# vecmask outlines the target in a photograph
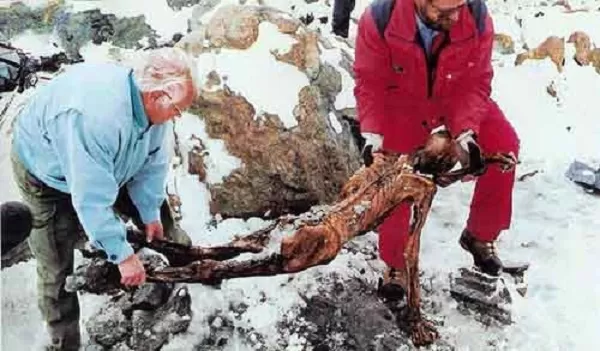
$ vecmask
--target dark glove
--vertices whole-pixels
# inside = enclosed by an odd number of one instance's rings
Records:
[[[362,155],[363,161],[366,167],[369,167],[373,162],[373,153],[381,150],[383,143],[383,136],[378,134],[370,133],[362,133],[361,135],[365,140],[365,144],[362,151]]]

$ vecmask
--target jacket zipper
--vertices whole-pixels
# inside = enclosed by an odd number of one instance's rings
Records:
[[[427,86],[427,96],[429,100],[433,95],[433,88],[435,81],[435,75],[440,55],[442,51],[447,45],[449,43],[448,36],[449,35],[445,35],[443,41],[434,53],[433,43],[431,50],[432,50],[431,57],[428,56],[425,47],[424,43],[419,33],[417,33],[417,40],[418,44],[422,50],[423,54],[426,64]]]

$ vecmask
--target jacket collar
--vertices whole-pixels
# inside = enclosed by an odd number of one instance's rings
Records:
[[[129,75],[129,81],[131,97],[132,107],[132,113],[135,125],[140,129],[145,130],[151,125],[148,118],[146,114],[140,89],[138,87],[133,76],[133,71],[131,71]]]
[[[418,31],[414,0],[395,0],[396,2],[390,19],[388,32],[394,36],[400,37],[408,41],[416,41]],[[458,42],[475,36],[477,33],[476,25],[468,7],[468,1],[467,4],[461,9],[458,22],[453,26],[449,32],[450,38],[450,42]]]

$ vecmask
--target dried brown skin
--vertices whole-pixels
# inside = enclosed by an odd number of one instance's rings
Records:
[[[560,38],[556,36],[550,36],[536,48],[535,48],[524,53],[518,54],[514,65],[519,65],[528,59],[542,60],[549,57],[554,64],[556,65],[559,72],[563,72],[565,58],[564,54],[565,46],[564,38]]]
[[[232,241],[222,246],[205,247],[195,246],[187,246],[182,244],[160,240],[155,240],[151,242],[147,242],[144,235],[135,231],[128,231],[127,240],[135,246],[150,248],[166,256],[171,266],[178,267],[184,266],[202,260],[226,260],[237,256],[243,253],[258,253],[262,251],[269,240],[270,231],[274,229],[275,224],[243,237],[237,237]]]
[[[147,279],[152,282],[181,282],[211,284],[218,284],[224,279],[294,273],[319,265],[327,264],[336,257],[345,243],[374,229],[401,203],[411,203],[413,213],[405,255],[406,264],[408,315],[412,341],[417,346],[432,344],[439,336],[433,325],[422,317],[420,306],[419,263],[420,237],[436,191],[435,177],[443,177],[451,182],[459,180],[470,172],[467,168],[450,172],[457,158],[455,145],[447,133],[433,135],[424,148],[411,155],[402,155],[386,153],[375,153],[373,165],[360,169],[345,183],[336,202],[322,215],[317,214],[308,220],[303,219],[292,234],[282,238],[279,252],[266,257],[242,261],[227,260],[242,253],[260,253],[269,243],[271,238],[281,226],[296,222],[298,217],[291,216],[281,217],[268,227],[219,247],[205,248],[184,246],[162,241],[146,242],[141,234],[132,235],[127,239],[140,246],[149,247],[166,255],[170,262],[171,267],[148,270]],[[516,160],[509,155],[495,154],[484,156],[486,164],[497,163],[506,172],[515,166]],[[416,165],[433,173],[434,178],[418,174],[415,170]]]
[[[413,157],[385,154],[375,154],[374,163],[368,168],[362,168],[345,184],[338,201],[330,209],[323,219],[314,224],[302,224],[293,234],[283,239],[280,254],[273,254],[265,258],[246,261],[218,261],[219,258],[213,259],[197,260],[183,267],[171,267],[147,273],[149,281],[201,283],[206,284],[217,284],[224,279],[257,276],[265,276],[298,272],[314,266],[326,264],[336,257],[344,243],[377,227],[397,205],[403,202],[411,202],[414,216],[411,227],[405,256],[406,260],[406,274],[409,282],[407,293],[412,342],[418,346],[432,344],[439,336],[432,324],[423,318],[420,309],[419,263],[420,235],[436,191],[436,186],[430,178],[414,173],[412,165],[415,161]],[[269,233],[278,225],[290,222],[289,217],[276,222],[270,227],[224,246],[224,252],[231,253],[228,249],[234,247],[239,250],[234,253],[249,252],[256,252],[267,245]],[[514,160],[506,155],[496,154],[485,157],[488,163],[498,163],[507,170],[514,166]],[[443,174],[458,181],[466,173],[459,171]],[[207,248],[195,248],[199,256],[205,255]],[[446,164],[440,172],[447,172],[450,168]]]

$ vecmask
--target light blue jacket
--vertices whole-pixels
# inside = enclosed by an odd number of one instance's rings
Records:
[[[18,118],[14,132],[13,141],[16,152],[26,169],[45,184],[62,192],[71,194],[73,206],[92,244],[105,251],[110,262],[119,263],[134,252],[125,239],[125,226],[115,215],[112,209],[120,188],[125,185],[145,224],[160,219],[159,208],[165,197],[165,186],[168,167],[168,149],[164,144],[170,123],[151,125],[145,113],[140,92],[135,83],[130,69],[110,64],[93,64],[83,63],[72,66],[45,86],[40,87]]]

